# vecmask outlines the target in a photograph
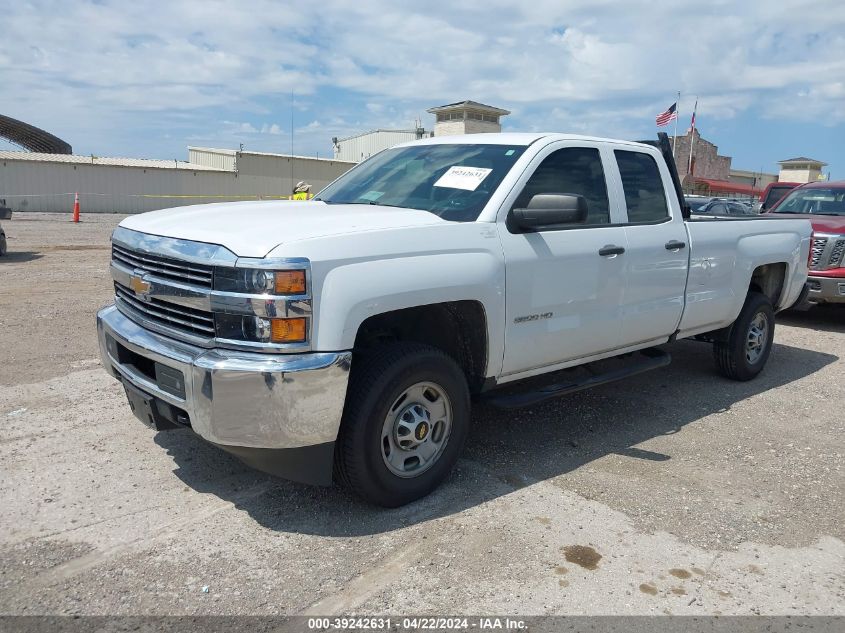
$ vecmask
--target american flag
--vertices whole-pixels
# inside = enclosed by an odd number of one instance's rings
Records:
[[[656,116],[656,123],[658,127],[665,126],[671,121],[677,119],[677,114],[676,110],[677,102],[671,105],[665,112],[663,112]]]

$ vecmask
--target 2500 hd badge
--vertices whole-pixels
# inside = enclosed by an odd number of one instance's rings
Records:
[[[546,313],[521,316],[514,319],[514,323],[517,324],[525,322],[541,320],[542,319],[549,319],[553,317],[553,312],[546,312]]]

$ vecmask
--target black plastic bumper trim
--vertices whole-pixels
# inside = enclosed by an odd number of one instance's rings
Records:
[[[258,448],[212,444],[236,457],[249,466],[266,473],[292,481],[319,486],[331,486],[335,442],[329,442],[320,444],[294,448],[276,449]]]

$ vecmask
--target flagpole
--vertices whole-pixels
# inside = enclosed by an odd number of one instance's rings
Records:
[[[695,138],[695,119],[697,108],[697,96],[692,117],[690,133],[691,134],[690,147],[690,153],[689,157],[687,174],[690,175],[693,155],[693,150]]]
[[[677,92],[678,96],[676,104],[676,110],[675,127],[673,141],[673,158],[676,158],[676,152],[677,132],[678,120],[680,115],[679,111],[680,97],[680,91]]]

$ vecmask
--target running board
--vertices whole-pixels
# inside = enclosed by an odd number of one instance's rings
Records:
[[[643,357],[633,361],[628,366],[593,375],[579,381],[550,384],[535,390],[501,395],[492,392],[484,400],[494,406],[505,409],[515,409],[534,405],[555,398],[593,387],[613,382],[643,373],[669,365],[671,361],[671,355],[657,348],[649,348],[638,352]]]

